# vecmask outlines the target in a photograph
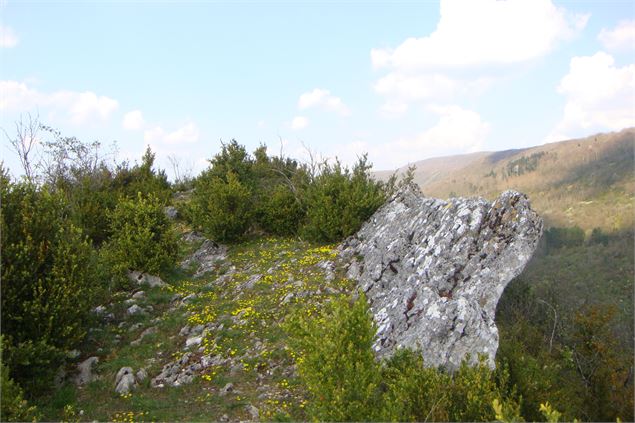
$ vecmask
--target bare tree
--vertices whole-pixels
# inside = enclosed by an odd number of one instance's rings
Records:
[[[183,164],[180,158],[173,155],[168,156],[168,161],[170,162],[174,176],[174,183],[177,184],[184,183],[192,179],[193,169],[193,163],[191,162]]]
[[[15,122],[16,130],[16,134],[15,138],[11,137],[3,128],[2,130],[9,141],[13,150],[18,156],[28,181],[32,181],[34,176],[33,171],[33,167],[31,154],[36,146],[38,138],[38,133],[41,128],[39,118],[39,114],[34,117],[29,113],[25,117],[21,115],[19,120]]]

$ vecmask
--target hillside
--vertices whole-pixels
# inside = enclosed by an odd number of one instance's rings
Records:
[[[596,227],[611,231],[632,227],[635,195],[634,156],[635,128],[628,128],[619,132],[595,135],[584,138],[552,143],[530,148],[495,152],[482,152],[465,155],[429,159],[413,163],[416,168],[414,179],[426,195],[439,198],[447,198],[455,196],[482,196],[491,200],[507,189],[515,189],[528,195],[534,208],[544,217],[547,226],[579,226],[588,232]],[[393,172],[381,171],[374,174],[381,179],[387,179]],[[404,174],[406,167],[397,169],[397,174]]]

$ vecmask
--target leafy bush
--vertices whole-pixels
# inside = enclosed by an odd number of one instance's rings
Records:
[[[496,400],[505,416],[520,419],[520,407],[514,390],[509,388],[507,372],[504,368],[495,373],[481,360],[479,366],[469,366],[466,359],[453,375],[437,369],[425,367],[420,353],[401,349],[393,357],[382,363],[376,362],[372,348],[376,330],[364,296],[360,295],[354,302],[344,296],[336,299],[318,316],[308,316],[301,312],[287,323],[287,329],[291,335],[291,346],[296,356],[299,376],[309,396],[307,409],[310,419],[328,421],[492,421],[496,416],[492,403]]]
[[[386,200],[386,192],[383,184],[372,179],[369,173],[371,167],[367,162],[367,156],[362,156],[350,172],[337,161],[332,165],[323,162],[320,172],[306,189],[304,201],[307,213],[305,222],[301,229],[302,235],[311,240],[318,241],[337,241],[351,235],[358,230],[361,226]]]
[[[162,202],[156,197],[150,194],[146,199],[138,192],[136,200],[128,199],[121,200],[109,215],[110,224],[113,233],[111,238],[105,246],[105,254],[116,276],[120,278],[129,270],[136,270],[156,274],[171,267],[175,264],[178,247],[176,236],[167,217],[164,212]]]
[[[375,361],[373,352],[371,348],[376,329],[369,314],[364,295],[352,303],[345,297],[337,298],[321,317],[313,318],[296,317],[288,327],[293,335],[291,345],[296,354],[300,357],[297,361],[298,371],[309,395],[308,413],[312,419],[323,421],[367,421],[373,419],[377,411],[378,387],[380,380],[379,366]]]
[[[217,176],[211,179],[198,179],[193,197],[194,207],[193,213],[195,222],[206,232],[219,241],[234,241],[240,239],[250,227],[252,215],[251,190],[240,182],[235,172],[229,171],[224,180]]]
[[[95,253],[80,230],[69,219],[68,207],[63,196],[46,188],[40,188],[24,183],[14,184],[2,177],[2,196],[1,233],[2,245],[2,274],[1,297],[2,331],[6,338],[8,346],[6,353],[7,363],[18,383],[26,388],[38,382],[45,385],[61,361],[64,351],[74,348],[85,337],[88,313],[101,288],[95,270]]]
[[[259,217],[260,227],[268,233],[276,235],[293,235],[297,233],[300,224],[305,214],[299,199],[293,193],[290,188],[285,185],[277,185],[262,201],[261,205],[258,211]]]
[[[22,389],[10,377],[8,367],[4,363],[0,363],[0,387],[1,391],[0,412],[0,421],[6,422],[13,421],[37,421],[38,417],[36,408],[29,405],[23,397],[24,395]]]

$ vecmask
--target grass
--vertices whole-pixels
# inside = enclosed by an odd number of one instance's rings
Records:
[[[287,348],[287,335],[281,326],[288,316],[300,309],[309,314],[317,312],[322,304],[334,295],[351,292],[354,284],[343,277],[343,270],[337,269],[334,279],[327,280],[326,270],[319,267],[318,263],[335,258],[334,246],[309,244],[298,240],[268,237],[263,239],[253,239],[229,247],[228,260],[215,271],[198,278],[192,278],[195,268],[190,271],[175,270],[165,278],[169,286],[162,288],[139,287],[146,295],[136,303],[142,307],[152,305],[152,311],[145,315],[126,317],[127,300],[133,293],[118,294],[109,309],[115,313],[115,321],[106,325],[85,347],[82,358],[97,354],[100,360],[94,372],[98,379],[78,389],[70,381],[52,397],[42,398],[37,402],[46,420],[153,421],[215,421],[226,415],[233,420],[245,420],[251,418],[245,407],[251,404],[258,408],[262,420],[284,421],[302,419],[305,400],[294,371],[294,353]],[[216,329],[208,331],[201,345],[203,351],[193,350],[194,356],[219,355],[227,361],[227,365],[208,367],[190,384],[178,387],[151,388],[150,379],[160,373],[163,366],[184,353],[185,339],[178,333],[184,325],[209,325]],[[122,366],[147,369],[149,377],[128,396],[120,396],[114,392],[115,375]],[[157,326],[157,334],[148,336],[137,345],[129,345],[149,326]],[[177,308],[171,301],[176,293],[182,298],[195,293],[195,298]],[[221,397],[220,390],[229,382],[234,383],[235,391]],[[197,246],[183,246],[182,255],[193,253]],[[136,322],[140,327],[128,330]]]

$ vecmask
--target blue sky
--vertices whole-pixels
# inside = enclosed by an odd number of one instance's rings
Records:
[[[635,126],[635,7],[631,1],[474,0],[411,1],[241,1],[141,2],[17,1],[0,1],[0,125],[12,136],[14,123],[24,113],[38,114],[41,122],[86,141],[117,142],[120,159],[138,159],[148,144],[156,151],[160,167],[169,168],[168,157],[173,157],[197,173],[220,148],[220,141],[235,138],[251,151],[264,142],[272,152],[305,159],[307,148],[325,157],[339,156],[347,164],[366,151],[377,169],[393,168],[430,157],[476,151],[516,148]],[[19,166],[5,136],[2,141],[2,158],[15,174]]]

